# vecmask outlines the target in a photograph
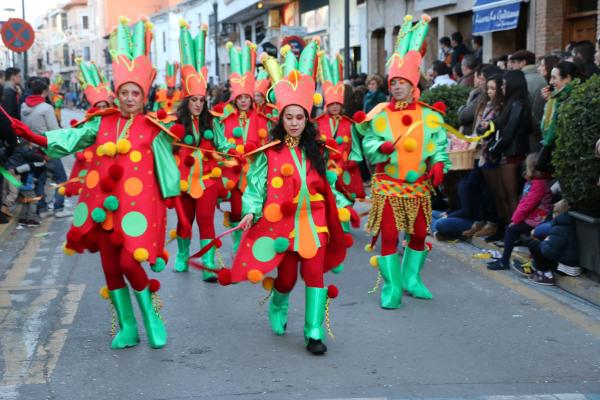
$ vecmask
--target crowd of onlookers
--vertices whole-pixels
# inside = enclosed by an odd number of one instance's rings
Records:
[[[56,189],[53,198],[48,198],[47,194],[50,178],[55,185],[63,183],[68,179],[61,159],[50,161],[38,147],[17,137],[13,131],[10,119],[2,112],[0,116],[0,166],[4,172],[0,177],[1,194],[0,224],[8,223],[14,216],[14,207],[17,202],[23,203],[24,210],[19,217],[19,224],[29,227],[39,226],[41,218],[53,215],[60,218],[72,215],[72,213],[64,208],[65,198]],[[24,84],[20,69],[12,67],[0,72],[0,88],[1,104],[5,112],[12,118],[22,120],[33,132],[43,133],[60,127],[60,121],[49,96],[50,80],[44,77],[32,77]]]

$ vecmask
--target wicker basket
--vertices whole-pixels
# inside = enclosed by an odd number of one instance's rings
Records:
[[[458,150],[449,152],[449,158],[452,164],[450,170],[469,170],[474,168],[475,157],[477,150],[475,149],[469,149],[465,150]]]

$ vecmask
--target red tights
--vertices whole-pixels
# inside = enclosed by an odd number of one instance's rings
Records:
[[[240,189],[237,187],[231,190],[230,205],[231,209],[230,216],[230,222],[238,222],[241,220],[242,214],[241,216],[242,210],[242,196],[243,194]]]
[[[211,239],[215,237],[214,218],[215,210],[217,205],[218,193],[217,185],[213,185],[203,191],[202,195],[199,199],[195,199],[186,194],[181,196],[181,202],[183,211],[187,220],[192,227],[195,216],[201,239]],[[178,221],[177,228],[177,236],[184,238],[191,238],[191,231],[186,230]]]
[[[381,255],[384,256],[396,253],[398,251],[399,233],[396,227],[393,211],[388,201],[385,203],[381,224],[381,236],[382,242]],[[427,234],[427,227],[426,218],[422,209],[420,207],[414,225],[414,233],[410,236],[409,247],[414,250],[421,251],[425,250],[425,241]]]
[[[276,290],[281,293],[289,293],[293,288],[297,280],[298,270],[298,261],[301,265],[301,274],[306,286],[311,287],[323,288],[324,284],[323,274],[324,276],[324,263],[326,250],[325,246],[321,246],[318,250],[317,254],[311,259],[305,259],[300,257],[297,252],[289,251],[285,253],[284,257],[278,267],[278,275],[274,283]]]
[[[108,289],[112,291],[118,289],[125,287],[125,276],[133,289],[137,291],[140,291],[147,287],[149,282],[147,274],[139,263],[135,260],[130,252],[120,245],[115,245],[110,242],[108,234],[102,233],[99,239],[99,249],[102,266]]]

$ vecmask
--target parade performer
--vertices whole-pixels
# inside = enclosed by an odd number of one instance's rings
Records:
[[[231,102],[226,107],[221,117],[213,119],[213,130],[216,135],[224,135],[228,142],[234,144],[238,153],[249,152],[266,143],[268,134],[268,127],[269,119],[255,110],[253,100],[255,80],[256,46],[248,40],[241,49],[234,47],[232,42],[227,43],[229,54],[231,69],[229,80],[231,87]],[[246,186],[246,176],[249,166],[246,160],[238,164],[223,170],[223,184],[229,192],[230,211],[226,216],[226,223],[233,227],[237,226],[241,218],[242,205],[241,201],[243,192]],[[233,253],[237,252],[241,235],[240,231],[236,231],[232,234],[233,244]]]
[[[177,89],[177,76],[179,65],[177,62],[174,63],[166,62],[166,87],[161,88],[156,91],[153,111],[157,111],[161,109],[165,110],[170,115],[174,115],[182,99],[181,91]]]
[[[55,115],[60,126],[62,116],[61,115],[62,108],[64,107],[64,96],[61,90],[64,82],[62,76],[58,74],[54,76],[54,77],[49,87],[50,97],[51,102],[54,107]]]
[[[113,105],[113,101],[115,96],[110,87],[110,85],[98,69],[95,63],[78,61],[79,73],[79,79],[86,99],[90,106],[86,114],[89,117],[99,110],[105,110]],[[75,153],[75,159],[72,170],[66,185],[59,189],[59,193],[68,197],[78,195],[82,189],[84,180],[90,165],[93,155],[96,150],[96,146],[94,145],[85,150]],[[78,122],[72,119],[71,124],[73,125]]]
[[[447,139],[441,114],[442,106],[436,104],[434,108],[417,101],[420,95],[418,87],[422,57],[420,53],[428,28],[429,17],[425,16],[413,27],[412,16],[407,16],[404,20],[394,52],[388,61],[388,83],[393,100],[375,107],[357,127],[359,133],[363,135],[363,148],[365,156],[377,168],[372,178],[372,204],[366,229],[374,236],[370,249],[380,234],[382,239],[381,256],[372,258],[372,263],[378,266],[384,281],[381,296],[381,307],[393,309],[400,307],[403,288],[416,298],[431,299],[432,295],[422,282],[420,273],[426,258],[425,240],[431,217],[431,193],[434,187],[442,183],[444,174],[450,165],[446,149]],[[397,249],[400,231],[405,231],[409,236],[408,244],[404,251],[401,266]]]
[[[261,69],[256,78],[254,92],[254,99],[256,111],[264,115],[268,118],[277,118],[277,110],[275,105],[268,102],[267,97],[268,90],[271,86],[271,82],[267,70]]]
[[[111,348],[118,349],[134,346],[139,343],[138,331],[126,278],[133,289],[141,311],[149,345],[153,348],[162,348],[167,342],[166,328],[158,312],[159,302],[155,292],[160,286],[157,280],[150,280],[141,264],[147,261],[155,272],[163,270],[168,257],[164,249],[166,214],[165,198],[180,196],[179,171],[172,153],[172,141],[182,135],[172,133],[183,130],[181,126],[172,127],[170,131],[159,121],[143,114],[144,104],[156,73],[150,61],[149,53],[152,37],[151,24],[142,20],[136,23],[130,32],[127,19],[122,18],[113,35],[111,50],[113,74],[119,108],[96,112],[74,127],[47,132],[43,135],[34,134],[21,122],[13,121],[14,130],[27,139],[43,147],[49,157],[56,158],[96,145],[96,149],[74,215],[64,248],[68,254],[85,251],[99,252],[106,280],[108,293],[103,290],[114,306],[120,330],[113,339]],[[179,198],[175,197],[176,208],[181,212]]]
[[[188,261],[192,232],[185,227],[192,225],[195,217],[199,228],[201,248],[206,245],[215,237],[214,218],[221,182],[222,167],[219,163],[223,158],[223,154],[234,148],[233,144],[228,143],[221,132],[211,130],[212,119],[206,101],[208,70],[205,64],[205,44],[208,26],[203,25],[195,39],[191,36],[188,23],[182,20],[180,31],[181,76],[183,100],[177,112],[179,123],[185,127],[184,146],[175,146],[176,155],[179,159],[179,168],[183,183],[181,201],[186,223],[179,222],[177,228],[177,237],[178,251],[174,271],[181,272],[188,271]],[[202,256],[203,265],[209,268],[214,268],[215,246]],[[203,281],[216,282],[216,274],[203,270]]]
[[[318,134],[309,117],[312,108],[315,84],[312,74],[314,70],[314,46],[303,51],[299,65],[284,66],[284,70],[289,72],[286,78],[282,78],[277,60],[266,55],[264,59],[274,83],[274,92],[280,119],[271,131],[273,141],[268,148],[256,155],[248,174],[248,185],[243,197],[243,218],[240,223],[246,230],[231,270],[224,269],[219,272],[219,281],[224,284],[239,282],[245,280],[257,283],[263,280],[263,286],[271,291],[268,315],[272,329],[276,335],[283,335],[286,331],[289,295],[297,280],[299,262],[302,276],[306,285],[304,338],[307,350],[314,354],[322,354],[327,350],[323,325],[328,301],[328,288],[324,288],[324,274],[343,261],[350,238],[344,236],[339,219],[334,197],[327,181],[323,142],[317,140]],[[262,277],[276,268],[278,272],[276,280]],[[337,288],[329,287],[330,298],[336,297]]]

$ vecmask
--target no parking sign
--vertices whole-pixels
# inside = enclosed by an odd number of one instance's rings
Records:
[[[0,31],[3,43],[9,49],[19,53],[27,51],[33,44],[35,37],[34,31],[30,24],[24,20],[19,18],[11,18],[3,24]]]

